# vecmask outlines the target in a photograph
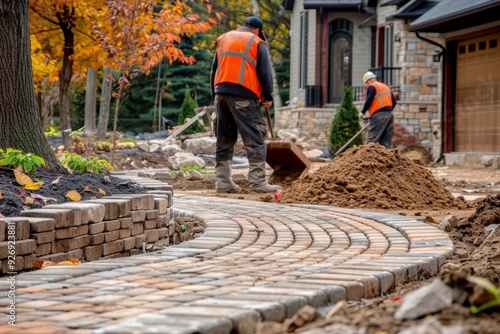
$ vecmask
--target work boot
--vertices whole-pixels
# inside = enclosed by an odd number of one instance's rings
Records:
[[[248,179],[249,183],[249,188],[251,192],[262,193],[273,193],[277,190],[283,190],[280,186],[276,185],[272,185],[268,184],[266,177],[265,166],[265,162],[250,162],[249,165]]]
[[[229,161],[218,161],[215,166],[216,184],[216,193],[238,193],[241,191],[241,187],[236,184],[232,181],[232,177],[231,162]]]

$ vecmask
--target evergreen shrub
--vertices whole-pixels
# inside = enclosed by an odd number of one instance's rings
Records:
[[[186,90],[184,99],[182,104],[180,113],[178,119],[178,125],[183,125],[187,118],[192,118],[196,116],[194,109],[198,107],[198,106],[191,94],[191,90],[188,88]],[[201,125],[198,121],[193,123],[190,127],[183,131],[183,134],[192,134],[206,131],[202,124]]]
[[[359,120],[359,112],[353,103],[352,92],[352,87],[346,87],[345,89],[343,98],[341,103],[337,109],[334,117],[331,123],[329,135],[329,149],[331,153],[335,153],[353,137],[361,128]],[[360,135],[348,146],[361,145],[363,142],[362,135]]]

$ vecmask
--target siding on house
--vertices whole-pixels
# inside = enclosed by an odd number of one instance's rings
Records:
[[[309,15],[308,28],[308,54],[307,81],[307,85],[315,85],[316,61],[317,57],[316,56],[316,10],[308,10]]]
[[[377,8],[377,25],[382,25],[387,23],[386,18],[391,15],[395,13],[397,9],[397,6],[383,6],[379,5]]]
[[[300,51],[301,35],[301,15],[304,11],[302,0],[295,1],[295,3],[291,17],[290,42],[290,94],[289,105],[293,105],[293,101],[297,101],[294,105],[305,105],[306,97],[306,92],[305,87],[301,88],[299,84]],[[315,58],[316,28],[316,14],[315,10],[307,10],[309,16],[308,19],[308,52],[307,75],[306,85],[314,85],[314,76],[316,63]]]

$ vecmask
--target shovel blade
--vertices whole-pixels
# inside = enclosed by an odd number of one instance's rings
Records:
[[[310,167],[310,161],[293,141],[286,139],[268,139],[266,142],[267,151],[266,162],[274,169],[273,176],[274,178],[278,177],[283,179],[287,178],[299,178],[307,173]]]

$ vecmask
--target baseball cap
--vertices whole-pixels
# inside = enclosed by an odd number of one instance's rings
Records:
[[[263,23],[261,19],[255,16],[251,16],[247,18],[244,23],[252,27],[260,29],[259,30],[259,37],[263,40],[265,41],[265,38],[263,34]]]

